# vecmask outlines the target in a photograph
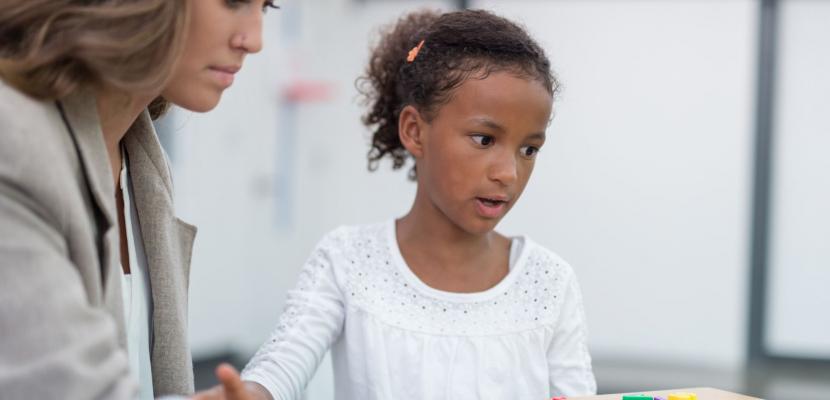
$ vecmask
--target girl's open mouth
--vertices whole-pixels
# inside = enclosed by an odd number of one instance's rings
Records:
[[[486,218],[496,218],[502,215],[506,207],[507,201],[489,198],[477,197],[477,210],[480,215]]]

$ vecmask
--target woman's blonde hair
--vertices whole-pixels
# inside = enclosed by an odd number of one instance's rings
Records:
[[[129,92],[159,90],[167,81],[183,47],[188,25],[188,0],[0,0],[0,78],[24,93],[42,100],[60,99],[79,88],[104,84]],[[149,107],[154,119],[166,110],[168,102],[159,96]]]

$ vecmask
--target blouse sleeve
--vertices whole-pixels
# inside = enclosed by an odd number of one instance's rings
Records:
[[[336,241],[330,233],[317,246],[303,267],[296,287],[288,293],[285,309],[274,331],[269,338],[259,349],[243,371],[242,376],[244,380],[256,382],[266,388],[274,399],[299,399],[327,351],[342,331],[345,310],[343,298],[336,282],[333,264],[337,251]]]
[[[553,335],[552,343],[548,350],[549,381],[551,394],[558,396],[584,396],[596,394],[596,384],[591,365],[591,358],[588,351],[586,322],[581,292],[575,276],[571,271],[564,289],[560,312]]]

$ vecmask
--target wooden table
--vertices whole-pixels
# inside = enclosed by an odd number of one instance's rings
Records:
[[[680,392],[689,392],[697,394],[697,400],[761,400],[757,398],[733,393],[711,388],[684,388],[680,389],[676,389],[660,391],[636,392],[626,394],[643,394],[668,398],[668,394]],[[602,395],[583,397],[569,397],[568,400],[621,400],[624,394],[607,394]]]

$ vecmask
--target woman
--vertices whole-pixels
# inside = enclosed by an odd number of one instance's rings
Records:
[[[192,362],[187,341],[187,296],[190,256],[195,229],[174,216],[170,171],[151,122],[172,103],[200,113],[214,108],[247,54],[260,51],[262,12],[273,3],[265,0],[0,0],[0,222],[0,366],[0,392],[3,398],[140,398],[193,392]]]

